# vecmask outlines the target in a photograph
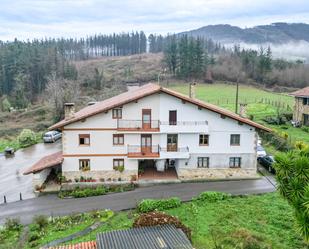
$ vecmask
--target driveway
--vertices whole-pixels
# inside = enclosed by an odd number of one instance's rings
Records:
[[[3,196],[6,196],[8,202],[11,202],[19,200],[19,193],[22,193],[23,200],[24,199],[34,198],[35,196],[33,192],[32,181],[32,174],[25,176],[21,173],[27,168],[30,167],[37,161],[44,156],[61,150],[61,140],[53,144],[37,144],[33,146],[23,149],[17,151],[13,157],[6,158],[6,157],[0,154],[0,203],[3,203]]]
[[[33,217],[40,214],[50,216],[56,216],[102,209],[111,209],[115,211],[118,211],[135,208],[137,202],[146,198],[164,198],[178,196],[184,201],[187,201],[201,192],[206,191],[219,191],[234,194],[254,194],[271,192],[275,191],[275,187],[264,177],[256,180],[223,181],[192,183],[184,183],[164,185],[159,185],[155,186],[138,188],[133,191],[100,196],[76,199],[60,199],[55,195],[43,196],[39,198],[32,199],[6,204],[0,205],[0,224],[4,222],[6,218],[19,217],[22,223],[26,224],[31,222]]]

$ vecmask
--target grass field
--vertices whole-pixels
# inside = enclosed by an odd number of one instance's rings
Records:
[[[247,249],[251,248],[258,249],[303,249],[307,248],[301,237],[299,236],[295,227],[295,221],[292,209],[277,193],[272,193],[261,195],[253,195],[245,197],[236,197],[214,202],[191,202],[183,203],[180,207],[168,210],[165,212],[176,216],[186,225],[192,229],[192,240],[193,244],[196,249],[214,249],[216,244],[221,246],[216,248],[232,249],[237,248]],[[95,213],[86,213],[81,216],[73,215],[74,218],[67,217],[61,218],[56,223],[48,224],[45,228],[40,230],[38,238],[32,246],[27,242],[24,248],[38,248],[42,245],[52,240],[64,237],[82,229],[94,222],[94,218]],[[115,214],[96,230],[87,235],[74,240],[70,243],[95,240],[97,233],[119,229],[124,229],[131,228],[134,220],[138,215],[135,210],[125,212],[119,212]],[[16,233],[7,233],[6,238],[1,243],[0,248],[9,248],[7,243],[11,243],[17,240]]]
[[[278,106],[282,106],[279,109],[282,112],[291,112],[294,104],[294,98],[285,94],[276,93],[256,88],[252,86],[240,85],[239,88],[239,103],[247,103],[247,114],[253,116],[253,120],[270,127],[275,130],[289,134],[289,137],[292,142],[299,141],[303,141],[309,144],[309,134],[298,128],[294,128],[291,124],[287,124],[287,128],[282,126],[268,125],[261,120],[268,116],[276,116],[278,112]],[[235,110],[236,85],[219,83],[213,84],[198,84],[196,87],[196,98],[222,107],[234,112]],[[187,95],[189,94],[189,85],[182,83],[170,83],[167,87]]]
[[[281,103],[281,110],[286,110],[293,107],[293,98],[285,94],[282,94],[265,91],[251,86],[241,85],[239,87],[239,103],[248,103],[247,110],[248,115],[252,114],[256,120],[260,120],[263,117],[276,114],[278,108],[274,106],[276,102],[277,103]],[[233,111],[235,111],[236,95],[236,86],[231,84],[218,83],[214,84],[198,84],[196,87],[196,98],[203,100],[203,101],[211,103]],[[187,95],[189,94],[189,88],[188,84],[171,84],[167,87]]]

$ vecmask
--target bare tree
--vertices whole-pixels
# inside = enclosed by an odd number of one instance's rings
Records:
[[[48,82],[47,86],[46,91],[47,98],[54,111],[54,117],[55,121],[57,121],[64,117],[64,109],[63,107],[65,102],[71,102],[75,103],[80,97],[80,87],[78,82],[76,81],[59,78],[58,79],[54,73],[49,79]]]

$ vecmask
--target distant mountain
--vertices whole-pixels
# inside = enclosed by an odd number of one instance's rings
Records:
[[[252,28],[245,28],[243,29],[235,26],[227,25],[211,25],[202,27],[198,29],[180,33],[181,34],[188,34],[197,37],[197,36],[211,38],[224,44],[229,43],[241,43],[241,42],[254,44],[269,43],[282,44],[284,43],[303,40],[309,42],[309,24],[299,23],[272,23],[274,24],[266,25],[256,26]]]

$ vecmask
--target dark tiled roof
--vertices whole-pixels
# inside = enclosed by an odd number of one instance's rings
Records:
[[[31,167],[22,173],[25,175],[32,173],[35,173],[45,169],[48,168],[61,164],[63,161],[63,156],[62,151],[60,151],[44,157],[37,162]]]
[[[309,97],[309,87],[306,87],[304,88],[291,93],[290,95],[298,97]]]
[[[156,84],[148,83],[138,88],[138,89],[127,92],[121,94],[111,98],[86,107],[75,113],[73,117],[69,119],[65,119],[55,124],[49,128],[51,130],[61,128],[69,124],[82,120],[86,118],[109,110],[113,108],[118,107],[136,100],[156,93],[163,92],[165,93],[201,107],[223,115],[243,123],[247,124],[256,128],[270,132],[271,129],[250,120],[242,117],[232,112],[211,104],[195,99],[189,98],[188,96],[184,95],[172,90],[162,87]]]
[[[181,249],[193,249],[192,245],[182,230],[176,228],[172,225],[165,225],[163,226],[146,227],[140,228],[136,228],[125,230],[112,231],[108,232],[102,233],[97,234],[97,245],[98,249]]]

